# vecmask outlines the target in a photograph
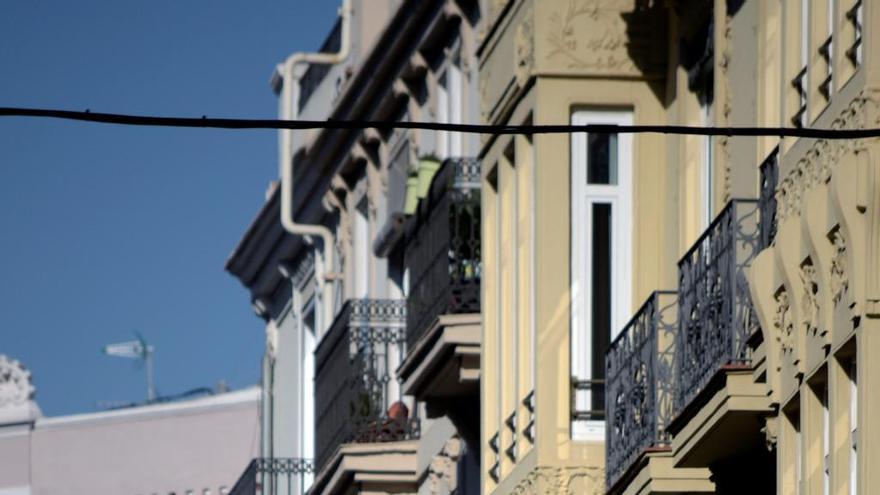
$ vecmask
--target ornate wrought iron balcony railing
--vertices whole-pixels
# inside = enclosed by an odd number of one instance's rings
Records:
[[[670,439],[666,429],[673,417],[673,384],[675,349],[675,338],[678,322],[677,293],[658,290],[651,295],[611,344],[606,355],[606,394],[605,405],[607,413],[606,438],[606,484],[610,489],[640,457],[647,450],[669,446]]]
[[[394,371],[402,358],[404,350],[404,332],[406,313],[405,300],[357,299],[347,301],[315,351],[316,369],[315,375],[316,467],[319,471],[340,445],[347,443],[371,443],[403,440],[418,437],[418,420],[409,415],[402,403],[394,403],[399,394]]]
[[[760,166],[760,194],[759,198],[760,210],[761,248],[769,247],[775,239],[777,228],[777,207],[776,190],[778,183],[778,148],[775,148]]]
[[[676,341],[675,414],[680,413],[724,365],[749,365],[751,357],[747,341],[759,327],[752,308],[745,272],[761,248],[761,235],[758,218],[759,204],[758,200],[731,200],[692,247],[679,262],[679,323]]]
[[[480,235],[480,163],[475,159],[449,159],[444,162],[432,182],[430,193],[421,203],[416,213],[410,218],[407,230],[405,264],[410,274],[410,285],[407,303],[407,345],[412,346],[426,332],[440,314],[480,313],[480,288],[481,266]]]
[[[314,472],[314,463],[312,459],[294,458],[256,458],[251,461],[230,492],[230,495],[262,495],[301,494],[305,492],[305,475]]]

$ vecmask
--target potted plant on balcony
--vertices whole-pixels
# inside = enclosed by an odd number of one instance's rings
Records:
[[[418,205],[419,197],[418,198],[419,181],[418,176],[416,171],[411,171],[407,179],[406,184],[404,207],[404,214],[409,215],[414,214]]]
[[[418,176],[418,193],[417,195],[419,199],[426,198],[430,189],[431,183],[434,176],[439,169],[441,165],[440,159],[433,153],[428,153],[420,156],[417,170]]]
[[[417,163],[411,166],[409,176],[406,183],[406,190],[404,208],[404,214],[414,214],[417,208],[419,200],[426,197],[430,189],[431,183],[434,176],[439,169],[441,164],[439,158],[432,153],[427,153],[419,156]]]

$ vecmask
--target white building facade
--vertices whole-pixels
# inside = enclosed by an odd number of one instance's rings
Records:
[[[259,445],[259,389],[255,387],[196,399],[69,416],[43,417],[35,401],[29,372],[17,362],[0,354],[0,495],[46,495],[85,494],[102,495],[217,495],[229,492],[242,468],[257,453]]]

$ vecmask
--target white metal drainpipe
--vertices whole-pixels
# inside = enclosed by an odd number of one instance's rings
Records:
[[[294,165],[293,160],[292,139],[293,129],[280,129],[279,134],[280,149],[279,154],[279,166],[281,178],[281,222],[286,231],[294,235],[319,236],[323,241],[324,258],[323,305],[324,312],[322,325],[325,331],[331,323],[334,315],[334,282],[337,278],[334,250],[334,237],[329,228],[320,224],[307,224],[297,223],[293,216]],[[282,79],[282,84],[279,113],[282,120],[295,120],[298,116],[300,85],[300,76],[295,74],[295,68],[299,65],[307,63],[332,65],[344,62],[349,56],[351,44],[351,23],[352,11],[351,0],[343,0],[339,13],[341,20],[341,34],[340,51],[336,53],[320,53],[298,52],[291,55],[276,68]]]

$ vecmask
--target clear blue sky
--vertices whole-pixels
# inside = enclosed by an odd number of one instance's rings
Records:
[[[258,383],[264,337],[262,322],[251,312],[247,291],[223,269],[224,262],[260,206],[269,181],[277,176],[276,132],[140,128],[29,119],[0,119],[0,352],[21,360],[33,372],[38,402],[47,416],[92,411],[100,401],[133,401],[145,398],[144,373],[127,360],[103,356],[99,350],[107,343],[129,340],[137,330],[155,345],[158,392],[169,395],[200,386],[212,386],[221,379],[236,388]],[[27,106],[158,115],[275,118],[278,102],[267,84],[272,68],[292,51],[317,49],[335,20],[337,0],[238,1],[222,0],[3,0],[0,4],[0,106]]]

